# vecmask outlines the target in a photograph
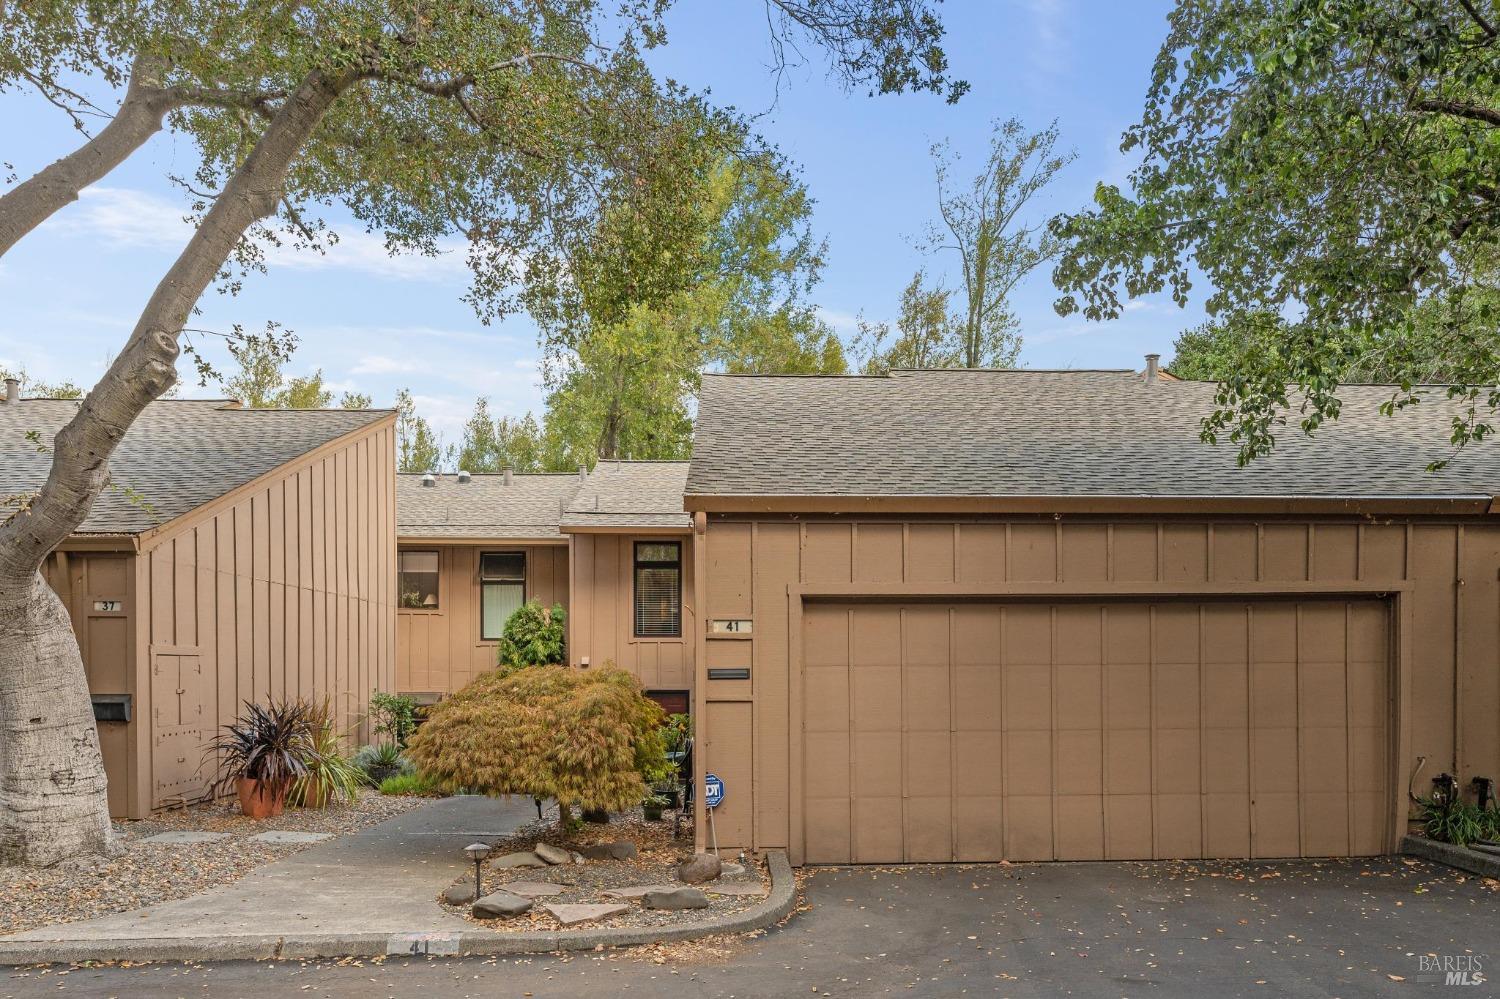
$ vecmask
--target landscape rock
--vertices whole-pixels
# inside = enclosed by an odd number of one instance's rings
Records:
[[[573,850],[570,854],[572,862],[576,865],[583,865],[587,863],[587,861],[583,854]]]
[[[652,892],[663,892],[675,890],[677,886],[668,884],[658,884],[654,885],[631,886],[601,891],[602,895],[609,898],[624,899],[639,899]]]
[[[677,879],[687,884],[698,884],[714,880],[721,875],[722,863],[718,857],[709,853],[698,853],[677,868]]]
[[[544,910],[566,926],[608,918],[629,911],[629,906],[620,904],[578,904],[557,903],[544,906]]]
[[[721,876],[726,877],[731,877],[743,875],[746,869],[742,864],[730,862],[723,862],[721,866]]]
[[[532,908],[533,900],[505,891],[501,891],[483,897],[474,903],[471,911],[473,916],[480,919],[510,918],[524,914]]]
[[[649,909],[676,911],[707,908],[711,902],[703,891],[694,887],[684,887],[660,891],[648,892],[642,896],[642,904]]]
[[[570,851],[545,843],[537,843],[533,851],[534,855],[549,865],[555,865],[568,864],[573,860]]]
[[[530,851],[510,853],[491,860],[489,865],[495,869],[543,868],[549,865],[535,853]]]
[[[449,886],[443,893],[441,898],[447,905],[461,905],[471,903],[474,899],[474,886],[469,883],[460,883]]]
[[[582,852],[584,857],[593,860],[627,860],[634,859],[639,855],[636,845],[632,842],[624,840],[619,840],[611,842],[595,844],[584,848]]]

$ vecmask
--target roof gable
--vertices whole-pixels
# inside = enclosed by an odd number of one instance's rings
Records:
[[[165,400],[153,401],[132,424],[109,461],[113,486],[100,495],[77,533],[138,534],[163,525],[339,437],[364,429],[390,416],[390,410],[275,410],[243,409],[230,400]],[[25,399],[0,405],[0,494],[28,493],[40,488],[50,469],[51,456],[27,436],[35,431],[46,446],[77,410],[78,400]]]

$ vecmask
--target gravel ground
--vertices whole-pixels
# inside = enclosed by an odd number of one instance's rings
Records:
[[[287,809],[282,816],[257,822],[241,815],[235,802],[219,802],[177,809],[138,821],[116,821],[114,825],[121,852],[115,857],[69,862],[45,869],[0,866],[0,934],[130,910],[191,895],[237,880],[257,867],[293,854],[313,844],[268,844],[248,841],[250,836],[273,829],[348,834],[423,804],[426,798],[389,797],[367,790],[351,805],[326,809]],[[142,843],[146,837],[179,829],[230,833],[230,838],[211,843],[174,845]]]
[[[446,908],[475,924],[503,932],[561,929],[561,925],[543,910],[548,903],[605,903],[630,905],[626,913],[584,926],[639,927],[667,926],[740,911],[761,902],[765,896],[711,896],[708,909],[678,911],[648,910],[637,901],[604,897],[603,890],[646,885],[676,885],[675,868],[693,853],[690,831],[681,840],[673,840],[671,821],[644,823],[638,812],[613,817],[608,825],[587,824],[575,834],[563,835],[551,819],[524,827],[508,838],[493,843],[492,857],[532,849],[539,841],[576,851],[595,843],[626,839],[636,845],[640,855],[631,861],[591,860],[586,863],[527,869],[495,870],[486,865],[483,883],[485,895],[503,889],[508,882],[546,882],[566,887],[562,894],[537,899],[532,911],[516,919],[474,920],[468,905]],[[769,879],[761,865],[749,860],[743,875],[726,876],[700,888],[708,890],[716,883],[758,884],[769,893]],[[472,886],[472,874],[453,882]],[[736,859],[725,854],[725,862]]]

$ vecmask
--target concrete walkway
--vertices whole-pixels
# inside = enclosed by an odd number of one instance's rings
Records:
[[[260,868],[224,888],[138,910],[22,932],[0,940],[50,942],[212,939],[228,943],[236,937],[323,936],[378,933],[409,934],[462,932],[468,924],[442,910],[435,896],[461,873],[473,871],[462,850],[473,841],[501,839],[536,816],[531,800],[462,796],[438,800],[361,831],[313,847]]]

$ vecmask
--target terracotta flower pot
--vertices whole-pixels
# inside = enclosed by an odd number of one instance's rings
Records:
[[[301,793],[301,807],[312,809],[323,809],[328,807],[333,796],[331,788],[320,779],[309,777],[306,781]]]
[[[287,791],[286,784],[269,784],[252,778],[239,778],[237,785],[238,797],[243,815],[252,819],[261,819],[282,815]]]

